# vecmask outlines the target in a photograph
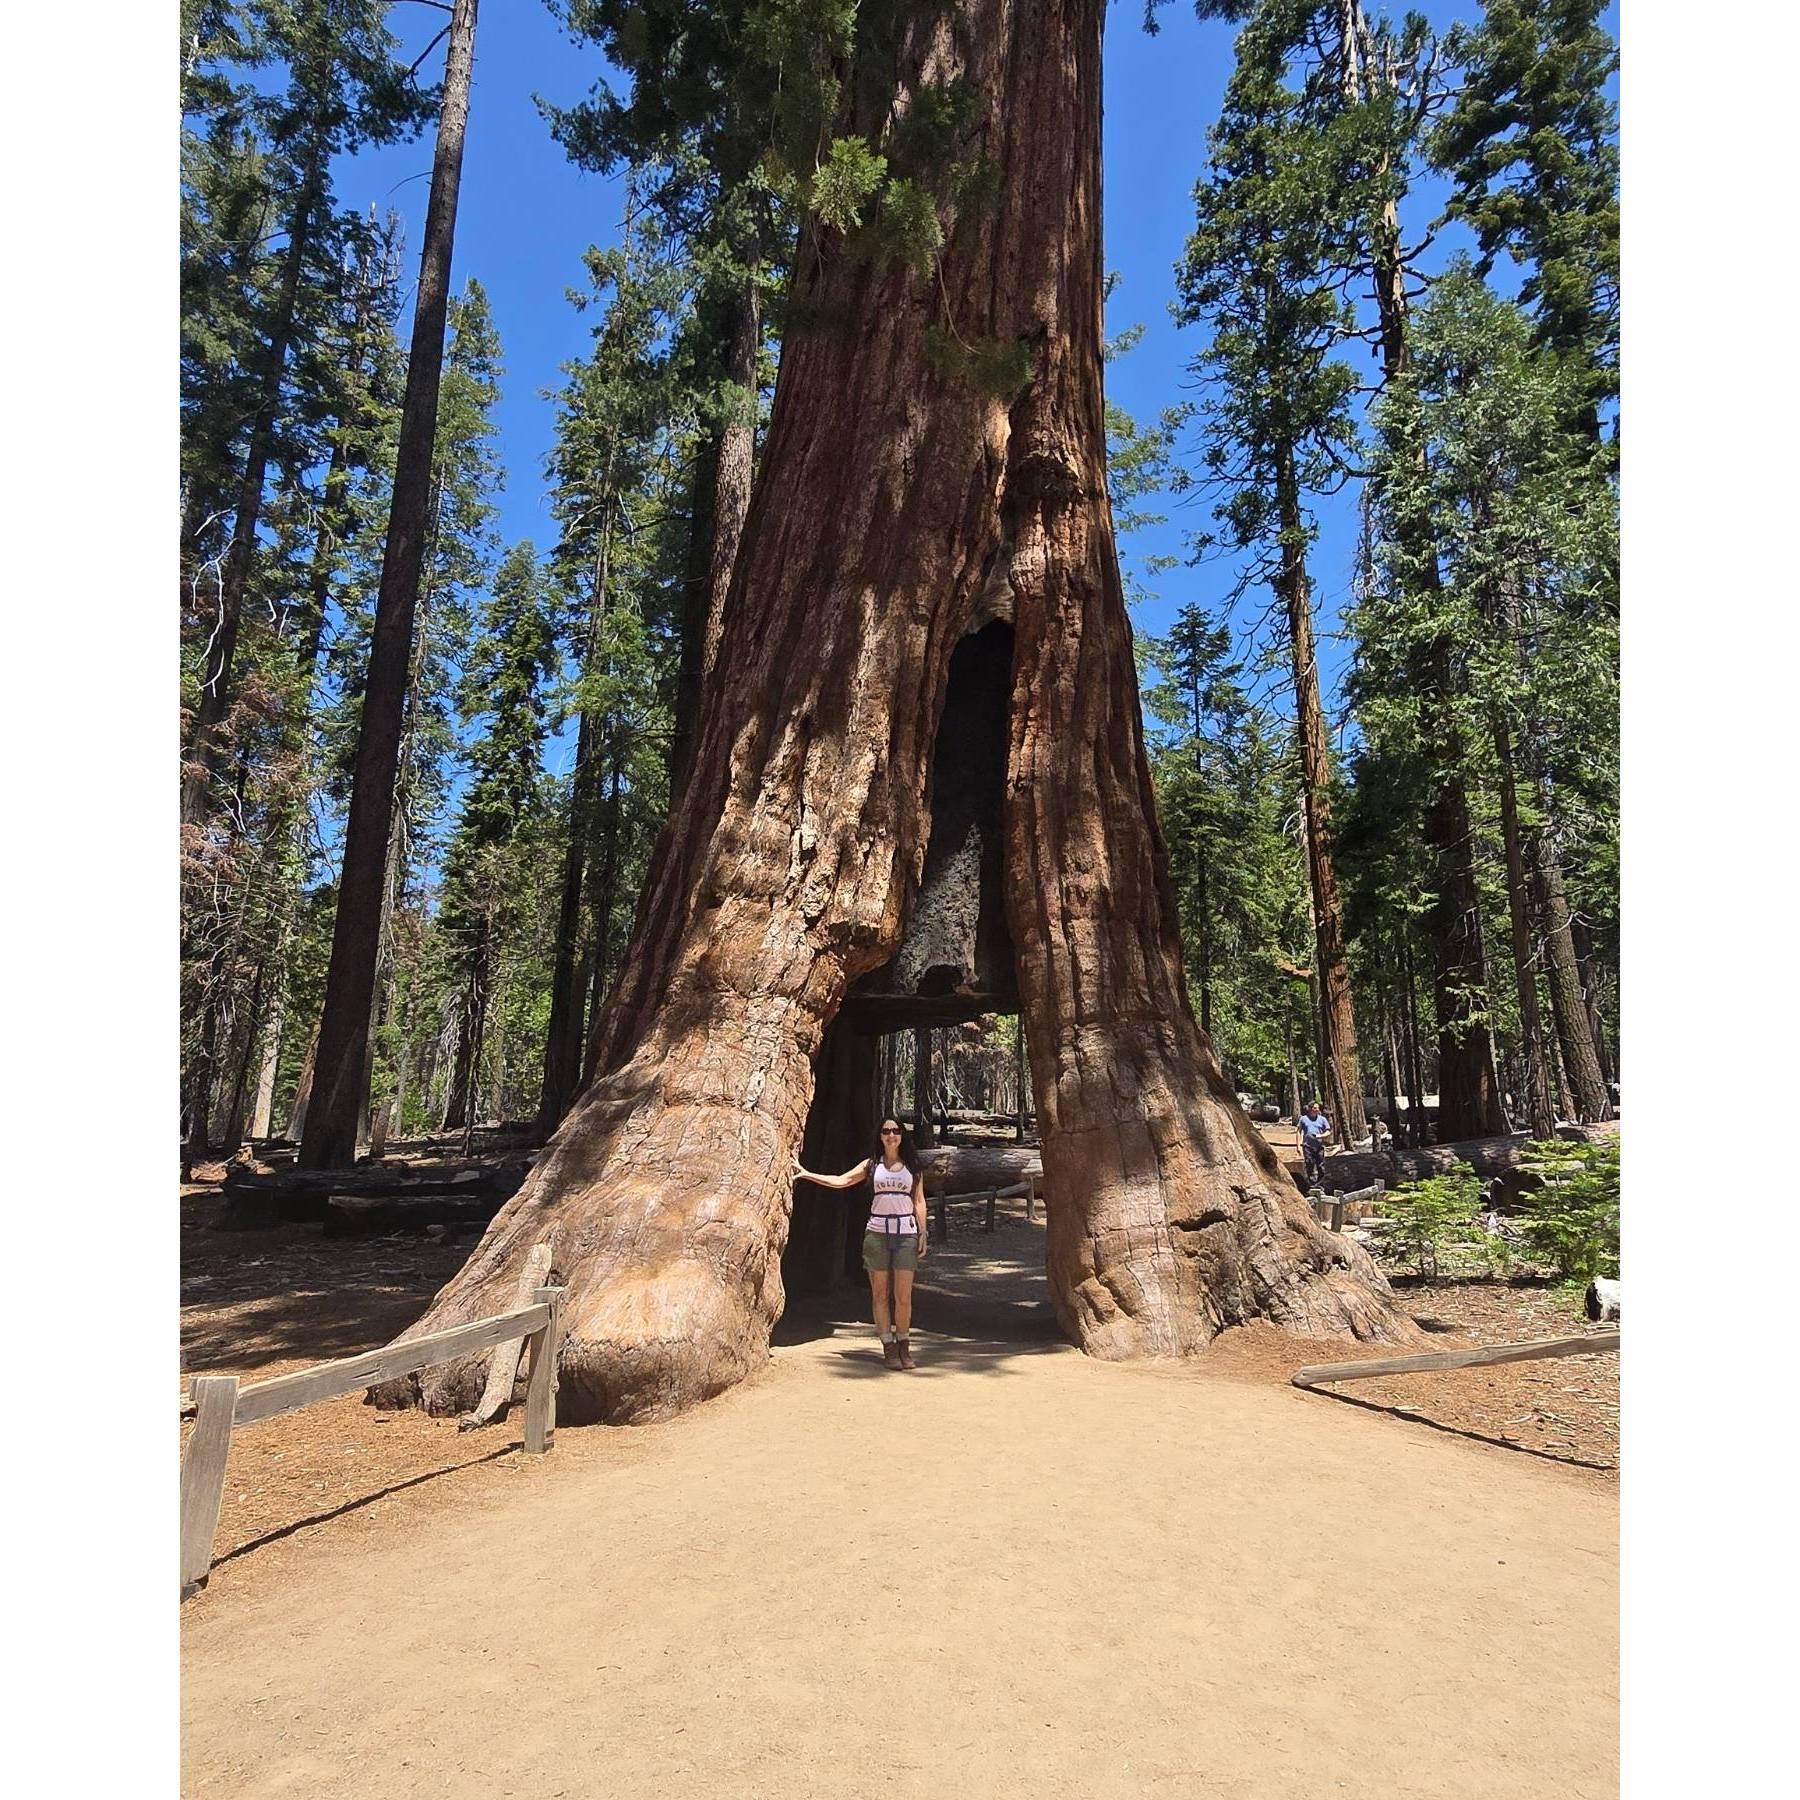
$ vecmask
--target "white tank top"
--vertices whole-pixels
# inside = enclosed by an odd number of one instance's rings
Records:
[[[913,1209],[913,1176],[904,1164],[890,1168],[877,1159],[872,1176],[874,1191],[872,1209],[866,1230],[916,1235],[917,1225]]]

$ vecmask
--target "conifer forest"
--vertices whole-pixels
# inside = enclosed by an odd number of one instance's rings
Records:
[[[1137,195],[1102,163],[1102,45],[1174,37],[1171,0],[487,0],[182,0],[180,499],[181,1154],[187,1168],[278,1151],[296,1171],[351,1170],[414,1142],[531,1154],[531,1172],[424,1317],[428,1329],[502,1310],[550,1216],[567,1289],[562,1417],[657,1417],[728,1386],[763,1356],[786,1295],[841,1258],[842,1220],[792,1169],[849,1167],[893,1111],[926,1143],[984,1118],[1042,1145],[1051,1300],[1063,1331],[1098,1356],[1180,1353],[1249,1318],[1377,1342],[1400,1337],[1389,1287],[1366,1253],[1323,1232],[1253,1126],[1320,1099],[1344,1147],[1467,1143],[1613,1120],[1619,1101],[1619,184],[1614,41],[1600,0],[1473,0],[1387,13],[1372,0],[1197,0],[1224,87],[1189,168],[1180,253],[1122,281],[1112,248]],[[484,37],[545,6],[556,31],[530,124],[584,178],[590,246],[536,297],[583,345],[547,388],[514,387],[499,270],[465,247],[458,207],[504,139],[484,129]],[[1159,320],[1180,361],[1151,405],[1114,398]],[[434,1373],[412,1397],[459,1411],[480,1391],[481,1358]],[[548,454],[508,451],[529,407]]]

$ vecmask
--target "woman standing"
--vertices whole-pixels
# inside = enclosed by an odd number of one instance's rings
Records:
[[[915,1270],[927,1255],[927,1208],[916,1148],[896,1119],[888,1118],[881,1125],[879,1154],[837,1177],[811,1173],[794,1157],[796,1177],[828,1188],[854,1188],[873,1170],[873,1200],[864,1238],[863,1261],[870,1278],[873,1312],[887,1367],[913,1370],[909,1336]]]

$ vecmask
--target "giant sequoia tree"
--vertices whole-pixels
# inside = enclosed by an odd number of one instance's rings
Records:
[[[758,1366],[784,1301],[780,1261],[794,1199],[790,1166],[820,1077],[874,1062],[844,1051],[853,985],[885,980],[947,1002],[979,981],[1011,987],[1023,1012],[1044,1152],[1051,1296],[1061,1325],[1088,1351],[1110,1357],[1195,1351],[1228,1324],[1261,1316],[1303,1331],[1395,1339],[1408,1330],[1363,1252],[1320,1230],[1224,1082],[1185,997],[1167,859],[1154,812],[1106,486],[1101,364],[1100,0],[974,0],[955,14],[885,9],[862,36],[828,155],[842,176],[833,219],[807,228],[762,469],[724,613],[719,679],[704,693],[692,773],[666,829],[601,1034],[595,1076],[531,1175],[418,1327],[432,1329],[506,1305],[531,1244],[549,1236],[570,1294],[561,1373],[562,1417],[622,1421],[665,1415],[721,1390]],[[879,188],[877,161],[917,116],[939,123],[939,165]],[[480,1358],[431,1375],[424,1398],[441,1411],[474,1398]],[[980,872],[979,906],[946,895]],[[960,781],[941,779],[954,745]]]

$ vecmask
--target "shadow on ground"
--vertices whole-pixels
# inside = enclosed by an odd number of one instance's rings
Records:
[[[331,1360],[383,1344],[414,1323],[473,1248],[473,1239],[440,1243],[412,1234],[326,1240],[317,1224],[288,1224],[262,1231],[222,1233],[210,1229],[219,1211],[216,1193],[185,1198],[181,1211],[181,1366],[186,1375],[221,1370],[249,1374],[274,1364]]]
[[[1004,1374],[1018,1357],[1073,1351],[1055,1323],[1043,1264],[1044,1236],[1041,1225],[1002,1218],[993,1234],[975,1230],[932,1246],[916,1281],[911,1345],[920,1377],[936,1373]],[[846,1276],[829,1293],[795,1296],[771,1339],[777,1349],[830,1340],[836,1353],[826,1365],[836,1374],[853,1380],[890,1374],[874,1334],[867,1277],[851,1282]]]
[[[1571,1453],[1535,1447],[1516,1440],[1444,1422],[1430,1416],[1419,1406],[1378,1401],[1340,1391],[1321,1385],[1307,1391],[1343,1404],[1382,1414],[1443,1433],[1548,1462],[1611,1473],[1616,1472],[1616,1464],[1588,1459]]]
[[[263,1532],[216,1557],[211,1564],[211,1573],[235,1560],[304,1531],[359,1512],[383,1499],[483,1464],[525,1454],[522,1442],[515,1441],[492,1450],[402,1479],[354,1496],[339,1504]]]

